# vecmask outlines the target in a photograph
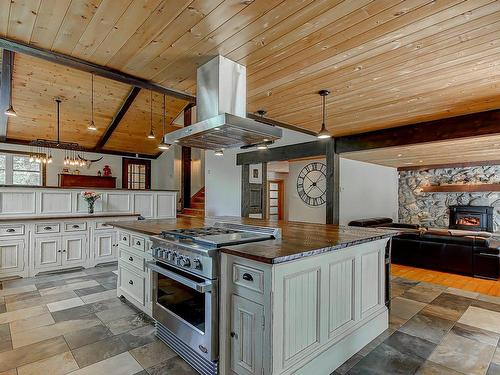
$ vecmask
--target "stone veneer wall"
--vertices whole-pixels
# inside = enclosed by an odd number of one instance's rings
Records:
[[[449,214],[448,205],[467,205],[490,206],[495,207],[494,214],[494,232],[500,232],[500,192],[423,193],[421,187],[431,184],[448,184],[465,182],[473,184],[478,183],[500,183],[500,165],[494,166],[483,166],[460,168],[453,168],[431,169],[419,171],[399,171],[399,221],[405,223],[421,224],[426,227],[436,227],[447,228],[449,224]]]

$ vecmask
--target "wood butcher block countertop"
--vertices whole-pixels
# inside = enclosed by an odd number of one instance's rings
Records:
[[[392,230],[383,230],[368,228],[353,227],[295,222],[280,222],[255,219],[229,217],[209,218],[190,218],[186,217],[174,219],[160,219],[136,221],[124,221],[112,224],[116,227],[149,235],[157,235],[166,230],[203,227],[208,226],[216,222],[231,222],[250,225],[269,227],[279,227],[282,231],[282,238],[278,239],[224,247],[221,251],[230,254],[266,263],[280,263],[343,248],[394,236],[399,232]]]

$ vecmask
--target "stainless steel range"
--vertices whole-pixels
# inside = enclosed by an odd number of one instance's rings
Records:
[[[153,316],[157,322],[157,335],[198,371],[204,375],[218,374],[219,306],[219,264],[218,249],[225,246],[261,241],[281,237],[280,229],[219,222],[209,227],[163,231],[160,236],[152,237],[154,261],[147,265],[153,272]]]

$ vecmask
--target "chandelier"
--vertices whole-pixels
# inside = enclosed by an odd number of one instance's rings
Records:
[[[53,162],[52,149],[59,149],[64,150],[64,157],[63,164],[71,166],[84,166],[87,162],[84,155],[83,159],[78,153],[85,150],[77,143],[60,141],[60,109],[61,99],[55,98],[57,110],[57,140],[38,139],[30,142],[30,156],[29,158],[30,162],[35,162],[43,164],[49,164]]]

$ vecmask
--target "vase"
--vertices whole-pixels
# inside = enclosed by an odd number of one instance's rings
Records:
[[[88,201],[88,212],[89,214],[93,214],[94,212],[94,203],[96,202],[92,201]]]

